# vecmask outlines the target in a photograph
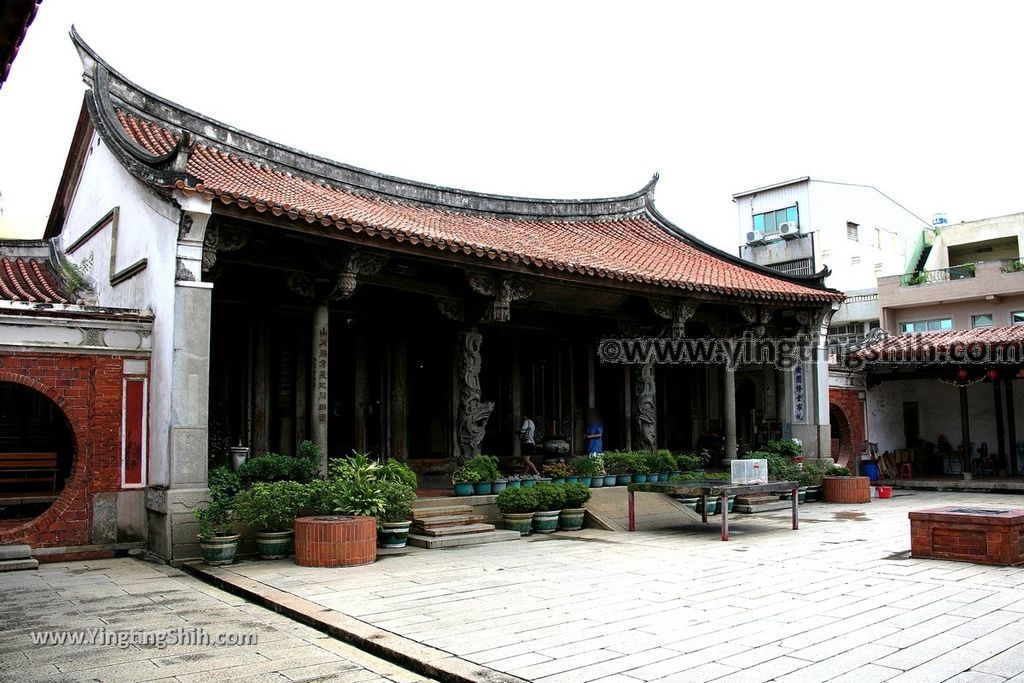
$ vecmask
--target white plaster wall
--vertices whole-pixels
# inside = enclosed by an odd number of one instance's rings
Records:
[[[808,227],[816,231],[816,247],[819,268],[822,263],[832,268],[833,274],[826,280],[829,286],[845,291],[875,287],[879,276],[901,274],[906,271],[907,261],[920,234],[927,224],[873,187],[816,181],[811,180],[809,192],[809,201],[813,210],[814,223]],[[858,223],[859,240],[855,241],[847,238],[847,222]],[[854,257],[859,257],[859,263],[853,263]],[[876,239],[876,228],[880,231]]]
[[[65,248],[88,230],[115,206],[120,207],[116,270],[120,270],[144,257],[149,260],[146,269],[128,280],[116,285],[109,283],[109,265],[111,229],[107,226],[83,244],[68,258],[80,263],[92,254],[91,276],[96,286],[99,305],[147,309],[155,314],[152,343],[150,398],[150,448],[149,481],[151,485],[168,484],[168,435],[170,423],[171,366],[173,348],[175,277],[178,209],[131,176],[118,162],[95,135],[61,233],[62,244]]]
[[[877,442],[880,452],[905,447],[903,427],[903,402],[916,402],[918,406],[921,435],[925,441],[935,442],[939,434],[943,434],[955,449],[960,442],[960,409],[958,388],[933,379],[920,379],[886,382],[867,391],[868,441]],[[968,399],[971,440],[977,448],[983,441],[988,444],[990,452],[996,452],[996,433],[993,389],[991,384],[983,382],[968,387]],[[1014,382],[1015,413],[1018,441],[1024,440],[1024,382]]]

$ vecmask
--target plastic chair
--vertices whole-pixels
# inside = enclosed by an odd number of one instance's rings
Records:
[[[900,463],[899,478],[902,479],[912,479],[912,463]]]

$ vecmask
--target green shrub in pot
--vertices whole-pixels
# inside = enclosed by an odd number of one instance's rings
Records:
[[[529,535],[532,527],[532,521],[539,502],[537,487],[531,488],[507,488],[496,496],[496,505],[502,514],[506,528],[517,531],[523,536]]]
[[[537,497],[536,510],[532,521],[534,531],[540,533],[552,533],[557,529],[559,516],[561,509],[564,505],[565,498],[564,485],[557,485],[546,482],[541,482],[533,489]]]
[[[584,506],[591,496],[590,489],[582,484],[566,484],[563,488],[563,496],[564,500],[559,516],[558,525],[561,530],[572,531],[582,529],[586,511]]]
[[[382,512],[377,517],[379,546],[386,548],[401,548],[406,546],[413,515],[413,505],[416,499],[415,489],[402,481],[390,480],[384,480],[379,483],[380,494],[382,501]]]
[[[221,565],[233,563],[237,548],[239,535],[231,532],[230,527],[232,519],[231,499],[212,500],[209,504],[195,508],[193,513],[198,525],[198,537],[202,556],[205,562],[212,565]]]
[[[307,494],[304,485],[294,481],[279,481],[275,482],[259,482],[240,492],[234,497],[234,511],[237,518],[249,525],[254,533],[260,557],[264,559],[276,559],[287,557],[291,552],[294,520],[304,506]]]

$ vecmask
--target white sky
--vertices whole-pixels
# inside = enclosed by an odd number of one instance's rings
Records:
[[[0,95],[0,206],[7,221],[26,221],[40,233],[62,169],[82,96],[81,65],[67,35],[71,23],[112,66],[151,91],[242,129],[340,161],[412,179],[494,193],[549,197],[607,196],[633,192],[659,170],[657,205],[670,219],[702,238],[735,253],[740,234],[731,193],[803,175],[875,185],[926,219],[935,211],[947,211],[953,221],[1024,211],[1024,144],[1021,31],[1024,3],[950,2],[625,2],[405,3],[365,2],[137,2],[45,0]]]

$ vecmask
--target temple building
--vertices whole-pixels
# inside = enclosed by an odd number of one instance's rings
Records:
[[[642,336],[792,335],[805,331],[822,346],[829,319],[844,296],[823,285],[823,275],[786,275],[721,252],[677,228],[653,206],[654,180],[637,192],[617,197],[585,200],[530,199],[470,192],[400,179],[317,157],[238,130],[141,89],[107,64],[73,32],[84,66],[85,102],[45,235],[60,255],[84,273],[96,308],[131,311],[146,329],[145,530],[150,550],[170,560],[197,556],[192,508],[205,500],[208,464],[222,462],[227,447],[242,444],[255,452],[291,452],[306,438],[321,444],[331,457],[355,451],[408,460],[420,473],[445,473],[455,458],[481,452],[499,456],[511,468],[519,454],[518,428],[525,415],[535,420],[540,440],[583,453],[584,413],[595,407],[604,418],[606,448],[693,450],[708,434],[720,434],[727,458],[772,436],[800,437],[809,457],[828,457],[830,444],[827,359],[785,373],[766,363],[729,370],[724,364],[630,365],[601,363],[595,350],[603,338]],[[17,528],[23,543],[46,545],[45,526],[29,520]],[[99,457],[76,449],[72,458]]]

